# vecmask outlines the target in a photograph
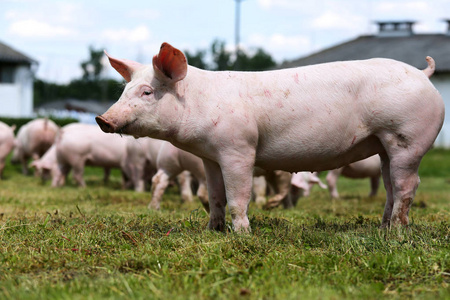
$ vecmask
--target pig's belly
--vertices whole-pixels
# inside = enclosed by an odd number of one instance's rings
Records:
[[[259,145],[256,155],[255,165],[266,170],[282,170],[290,172],[307,171],[322,171],[335,169],[384,151],[382,146],[378,138],[374,136],[370,136],[350,146],[332,145],[325,143],[319,145],[311,146],[292,143],[288,146],[283,146],[279,147],[266,145]]]

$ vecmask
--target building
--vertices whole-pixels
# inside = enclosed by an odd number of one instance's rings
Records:
[[[295,67],[316,64],[335,61],[358,60],[379,57],[389,58],[401,61],[421,69],[425,69],[427,65],[425,58],[430,55],[436,61],[436,70],[434,74],[431,78],[432,82],[441,94],[444,100],[446,108],[446,116],[444,125],[442,130],[436,141],[435,145],[443,147],[450,148],[450,20],[445,20],[448,24],[447,32],[432,34],[416,34],[413,29],[415,22],[411,21],[400,21],[378,22],[378,34],[361,36],[355,39],[335,46],[299,59],[282,63],[281,68]]]
[[[34,75],[38,63],[34,60],[14,49],[0,42],[0,116],[15,117],[30,117],[33,113],[33,87]]]

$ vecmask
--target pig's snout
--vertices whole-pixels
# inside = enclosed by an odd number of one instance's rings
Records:
[[[101,130],[107,133],[114,133],[115,131],[114,125],[111,123],[106,119],[102,116],[100,115],[95,118],[95,119],[98,125],[100,126]]]

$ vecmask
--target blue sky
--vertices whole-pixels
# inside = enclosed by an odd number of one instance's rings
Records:
[[[148,64],[162,42],[168,42],[179,49],[192,51],[208,49],[214,39],[224,40],[231,51],[234,47],[235,31],[235,0],[130,0],[126,1],[102,0],[0,0],[0,41],[9,45],[39,61],[37,77],[53,82],[64,83],[81,76],[80,62],[88,58],[90,46],[107,49],[110,54],[116,57],[138,60]],[[450,0],[317,0],[313,1],[293,0],[244,0],[241,4],[241,47],[250,51],[259,47],[267,51],[278,62],[301,57],[330,46],[355,38],[360,35],[376,33],[376,27],[372,22],[378,20],[413,20],[418,22],[414,30],[419,33],[442,33],[446,31],[446,24],[442,19],[450,19]],[[112,69],[108,68],[106,76],[116,76]]]

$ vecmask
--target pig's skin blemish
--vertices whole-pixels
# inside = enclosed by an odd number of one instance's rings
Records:
[[[356,134],[353,138],[352,143],[351,141],[351,145],[353,145],[356,139]]]
[[[294,76],[294,82],[297,84],[299,84],[299,76],[297,72]]]
[[[289,98],[288,97],[290,94],[290,90],[286,90],[284,93],[285,98]]]
[[[283,108],[284,106],[282,102],[280,101],[278,101],[276,105],[278,108]]]
[[[271,92],[269,90],[265,89],[264,90],[264,94],[267,98],[271,98],[272,96]]]
[[[219,121],[220,117],[215,118],[217,119],[212,119],[212,121],[214,125],[214,126],[218,126],[217,125]]]

